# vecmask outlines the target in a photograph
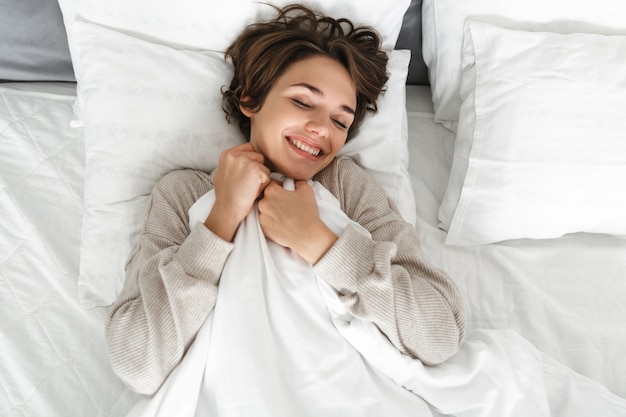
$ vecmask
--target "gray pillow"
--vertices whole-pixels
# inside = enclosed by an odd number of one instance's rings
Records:
[[[7,81],[75,81],[66,34],[59,5],[56,0],[0,0],[0,80]]]
[[[422,0],[411,0],[410,5],[404,17],[402,28],[396,45],[396,49],[411,49],[411,58],[407,80],[407,84],[420,85],[429,85],[428,72],[422,56],[422,35],[421,14]]]

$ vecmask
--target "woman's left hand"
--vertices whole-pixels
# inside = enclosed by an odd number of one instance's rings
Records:
[[[320,218],[317,204],[313,190],[307,181],[295,181],[295,191],[285,190],[279,182],[274,180],[265,188],[262,199],[258,201],[259,219],[265,236],[281,246],[291,248],[310,263],[315,264],[337,240],[337,236],[324,224]]]

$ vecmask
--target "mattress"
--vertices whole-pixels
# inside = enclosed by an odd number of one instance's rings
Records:
[[[70,127],[76,86],[69,83],[9,83],[0,85],[0,272],[0,416],[124,416],[138,399],[114,374],[109,365],[104,339],[105,307],[86,309],[80,307],[77,290],[84,168],[84,150],[80,130]],[[466,297],[470,329],[507,328],[515,330],[547,354],[599,382],[618,395],[626,398],[626,279],[626,241],[608,236],[580,234],[549,240],[522,240],[472,247],[453,247],[444,245],[445,232],[438,228],[437,212],[444,193],[452,160],[454,134],[434,122],[430,90],[423,86],[409,86],[407,92],[409,133],[410,172],[417,205],[417,223],[426,256],[432,263],[448,272]]]

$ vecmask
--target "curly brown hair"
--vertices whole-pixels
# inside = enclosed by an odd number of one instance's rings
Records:
[[[327,56],[336,60],[346,68],[355,84],[357,96],[357,103],[353,122],[348,133],[349,139],[365,116],[367,110],[374,113],[378,110],[376,102],[382,92],[388,79],[386,67],[389,55],[381,49],[381,39],[377,32],[369,26],[355,26],[351,21],[345,18],[334,19],[301,5],[293,4],[280,9],[274,6],[278,13],[276,19],[249,25],[243,31],[226,50],[225,57],[230,59],[234,67],[234,75],[229,87],[222,90],[222,105],[229,123],[237,123],[244,136],[249,139],[250,133],[250,120],[240,111],[240,105],[254,112],[259,111],[274,83],[285,71],[290,64],[315,55]],[[241,102],[241,96],[246,94],[246,102]]]

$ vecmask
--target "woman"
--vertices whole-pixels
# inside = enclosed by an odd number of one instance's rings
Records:
[[[379,185],[350,159],[335,157],[368,111],[376,112],[376,101],[387,80],[385,52],[381,51],[379,36],[369,27],[355,27],[346,19],[333,20],[300,6],[290,6],[280,10],[275,20],[248,26],[226,51],[236,70],[230,87],[223,92],[223,105],[229,121],[237,123],[248,142],[222,152],[217,169],[212,174],[187,169],[170,173],[157,182],[147,209],[143,229],[128,260],[126,283],[108,318],[106,332],[112,364],[117,374],[137,393],[153,394],[183,357],[216,301],[221,272],[231,251],[238,226],[256,203],[265,237],[296,252],[310,263],[317,274],[335,289],[351,314],[374,323],[397,349],[428,364],[440,363],[455,353],[461,345],[466,325],[461,296],[450,279],[423,260],[416,230],[402,220],[394,204]],[[344,212],[371,233],[368,238],[349,226],[337,237],[320,219],[309,179],[317,180],[338,199]],[[189,228],[188,210],[198,199],[214,188],[216,201],[204,222]],[[295,192],[286,191],[269,176],[273,170],[297,181]]]

